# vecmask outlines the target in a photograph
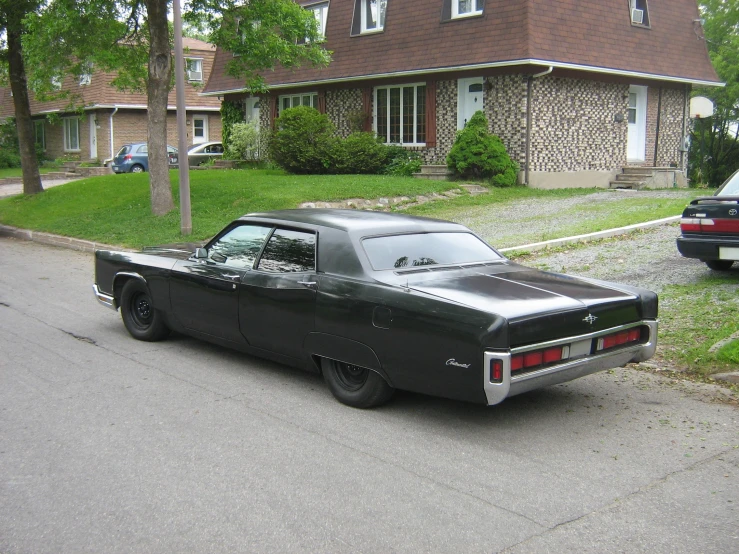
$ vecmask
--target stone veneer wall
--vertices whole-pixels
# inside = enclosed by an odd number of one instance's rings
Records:
[[[489,123],[489,129],[491,133],[500,137],[509,155],[523,167],[525,160],[526,99],[526,78],[521,75],[508,75],[488,78],[484,92],[484,104],[485,114]]]
[[[326,113],[336,128],[338,134],[342,137],[346,137],[352,132],[349,121],[348,115],[354,112],[360,112],[363,108],[362,89],[344,89],[342,90],[330,90],[326,92]]]
[[[668,167],[676,167],[683,170],[687,161],[687,154],[681,156],[680,147],[683,137],[683,119],[684,107],[687,116],[687,103],[689,99],[685,91],[680,89],[662,89],[661,113],[659,117],[660,126],[659,133],[659,141],[655,164],[655,145],[659,103],[659,87],[649,87],[647,101],[646,157],[645,166]],[[685,133],[689,131],[686,126]]]
[[[626,143],[628,126],[626,119],[628,104],[628,85],[605,83],[596,81],[544,77],[534,80],[532,92],[531,171],[556,172],[591,171],[612,171],[626,165]],[[615,121],[616,114],[624,115],[624,120],[620,122]]]

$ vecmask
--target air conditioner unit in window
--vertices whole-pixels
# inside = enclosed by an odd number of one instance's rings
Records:
[[[202,72],[198,71],[188,71],[188,79],[192,81],[202,81]]]
[[[644,11],[643,10],[635,8],[631,10],[631,20],[633,24],[639,24],[639,25],[643,24]]]

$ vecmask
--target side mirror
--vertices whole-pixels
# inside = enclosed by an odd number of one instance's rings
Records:
[[[196,248],[194,254],[194,258],[199,259],[197,260],[203,259],[207,259],[208,257],[208,253],[207,249],[203,248]]]

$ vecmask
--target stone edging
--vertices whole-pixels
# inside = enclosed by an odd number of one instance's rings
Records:
[[[93,252],[99,249],[105,249],[129,251],[134,251],[124,247],[108,245],[101,243],[42,232],[22,229],[0,224],[0,236],[6,236],[29,241],[86,252]]]

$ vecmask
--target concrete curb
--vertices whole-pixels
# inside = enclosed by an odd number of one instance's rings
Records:
[[[17,228],[0,224],[0,236],[6,236],[29,241],[86,252],[93,252],[98,249],[104,249],[128,251],[133,251],[133,249],[101,243],[47,233]]]
[[[656,220],[602,231],[569,237],[534,243],[526,245],[497,249],[502,253],[522,251],[534,251],[557,247],[575,243],[586,242],[626,234],[641,229],[667,224],[678,220],[682,217],[679,215]]]

